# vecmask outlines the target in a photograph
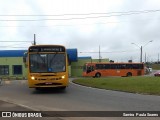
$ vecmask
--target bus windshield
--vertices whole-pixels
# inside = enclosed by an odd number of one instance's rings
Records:
[[[66,57],[64,53],[52,53],[54,54],[46,53],[48,54],[42,53],[37,53],[33,54],[30,54],[30,59],[29,57],[30,63],[30,72],[33,73],[40,73],[55,72],[53,73],[60,72],[65,72],[66,70],[65,65],[66,67],[66,61],[65,59]]]

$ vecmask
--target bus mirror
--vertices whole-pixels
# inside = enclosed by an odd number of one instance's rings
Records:
[[[26,63],[26,57],[23,57],[23,62]]]
[[[23,57],[23,61],[26,67],[27,67],[27,52],[25,52]]]
[[[69,54],[67,54],[67,57],[68,65],[71,65],[71,62],[69,58]]]

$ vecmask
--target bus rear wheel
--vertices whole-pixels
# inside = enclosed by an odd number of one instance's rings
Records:
[[[132,75],[131,71],[130,73],[129,71],[127,74],[127,77],[131,77]]]
[[[101,77],[101,74],[100,73],[96,73],[95,76],[97,78]]]

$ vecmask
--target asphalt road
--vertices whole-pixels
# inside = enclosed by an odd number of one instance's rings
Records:
[[[65,111],[160,111],[160,96],[146,95],[137,94],[129,93],[114,91],[107,90],[103,90],[92,88],[85,87],[77,85],[70,83],[70,86],[64,91],[63,91],[56,89],[47,90],[41,91],[37,91],[34,89],[28,88],[26,80],[22,81],[19,81],[15,80],[13,81],[9,81],[3,82],[3,83],[0,87],[0,100],[7,101],[24,107],[29,109],[41,111],[56,111],[60,110]]]

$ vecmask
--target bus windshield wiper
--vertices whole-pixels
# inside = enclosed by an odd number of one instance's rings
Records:
[[[59,52],[56,52],[51,59],[49,63],[51,67],[51,64],[54,59],[58,53]]]
[[[41,58],[41,55],[38,51],[37,53],[39,57],[45,65],[45,58],[44,60],[42,56]]]

